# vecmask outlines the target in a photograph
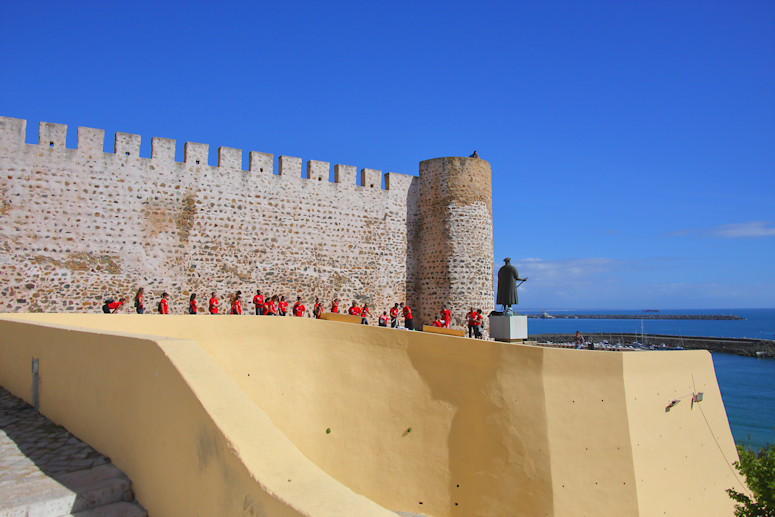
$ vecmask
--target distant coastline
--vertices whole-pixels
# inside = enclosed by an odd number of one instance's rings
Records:
[[[685,349],[704,349],[712,352],[733,354],[750,357],[767,358],[775,358],[775,341],[745,338],[724,338],[693,336],[654,335],[645,335],[646,345],[664,346],[670,348],[681,347]],[[613,344],[631,345],[635,342],[642,342],[645,336],[635,333],[606,333],[596,332],[585,334],[586,340],[595,343],[606,341]],[[573,343],[574,334],[543,333],[529,335],[528,339],[532,341],[556,343]]]
[[[649,313],[641,314],[564,314],[566,313],[552,314],[546,312],[539,314],[527,314],[528,318],[549,319],[633,319],[670,320],[744,320],[745,318],[734,315],[698,314],[669,314],[655,313],[649,310]]]

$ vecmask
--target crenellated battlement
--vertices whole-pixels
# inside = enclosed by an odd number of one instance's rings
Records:
[[[0,312],[78,312],[99,310],[99,299],[120,296],[129,297],[142,285],[151,303],[165,290],[171,295],[174,314],[184,312],[189,294],[198,292],[201,308],[205,294],[215,290],[223,300],[238,289],[247,294],[259,288],[266,293],[285,295],[291,304],[299,294],[309,309],[316,295],[326,304],[338,297],[346,307],[353,300],[370,305],[374,319],[401,300],[415,309],[416,325],[431,322],[443,303],[453,310],[453,322],[459,322],[470,306],[492,309],[492,224],[489,163],[473,158],[442,158],[420,162],[418,176],[320,161],[222,146],[217,148],[217,164],[211,165],[209,144],[186,141],[181,149],[175,139],[152,137],[149,157],[141,156],[141,135],[115,132],[112,152],[107,151],[105,130],[78,126],[76,148],[67,148],[67,125],[40,122],[37,143],[26,143],[27,121],[0,116],[0,246],[5,260],[0,261]]]
[[[232,172],[255,173],[274,176],[274,154],[249,151],[248,170],[243,170],[242,163],[243,150],[224,146],[218,148],[217,166],[208,165],[209,145],[204,143],[184,142],[184,162],[175,162],[176,139],[153,137],[151,141],[151,161],[158,163],[182,163],[187,167],[210,167]],[[37,149],[46,148],[59,151],[66,148],[67,125],[44,122],[39,123],[38,144],[25,144],[27,120],[0,116],[0,146],[11,149],[29,147]],[[415,176],[392,172],[384,174],[380,170],[364,168],[359,171],[355,166],[336,164],[334,168],[334,183],[346,188],[382,189],[383,177],[386,190],[398,190],[401,194],[406,192]],[[71,150],[78,153],[93,156],[97,153],[103,153],[106,158],[112,156],[124,159],[128,157],[140,160],[149,160],[140,156],[141,135],[120,132],[114,133],[114,153],[104,152],[105,130],[78,126],[77,148]],[[306,165],[306,174],[302,174],[302,158],[281,155],[277,161],[277,175],[284,181],[310,180],[324,184],[330,184],[330,162],[309,160]],[[407,176],[402,181],[401,176]]]

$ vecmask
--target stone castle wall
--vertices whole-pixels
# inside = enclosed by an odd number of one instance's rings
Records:
[[[280,155],[276,174],[273,155],[250,151],[248,171],[242,170],[242,150],[219,147],[217,166],[209,166],[207,144],[185,143],[184,162],[175,162],[175,140],[152,138],[150,158],[140,157],[140,136],[116,132],[113,154],[103,152],[104,130],[79,127],[77,149],[66,148],[66,125],[40,123],[38,144],[25,144],[26,121],[0,116],[0,281],[0,310],[7,312],[36,312],[97,311],[106,297],[132,296],[139,286],[145,287],[148,312],[163,291],[170,292],[172,312],[184,313],[190,292],[196,292],[202,308],[212,290],[222,299],[239,288],[248,302],[257,287],[265,294],[284,294],[291,305],[299,294],[309,310],[316,295],[320,297],[327,311],[334,296],[346,307],[352,299],[369,304],[376,315],[398,301],[425,308],[458,291],[452,288],[435,293],[431,304],[423,302],[416,286],[430,280],[445,282],[445,278],[422,273],[422,261],[437,256],[421,250],[440,249],[461,254],[467,245],[440,241],[455,238],[455,232],[424,231],[423,222],[458,210],[422,202],[424,177],[393,173],[383,175],[377,170],[335,165],[334,183],[328,182],[330,163],[310,160],[302,174],[302,159]],[[492,306],[492,228],[489,214],[489,275],[470,291],[484,295],[479,304],[488,311]],[[480,160],[458,159],[479,162],[486,170],[486,190],[489,194],[489,165]],[[422,310],[423,322],[433,311]]]

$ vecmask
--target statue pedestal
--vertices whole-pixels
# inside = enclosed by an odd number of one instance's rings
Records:
[[[506,342],[520,342],[527,339],[528,335],[527,326],[527,316],[523,315],[514,315],[497,314],[489,316],[489,336],[497,341]]]

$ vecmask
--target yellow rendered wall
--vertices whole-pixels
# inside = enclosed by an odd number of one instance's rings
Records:
[[[13,318],[66,322],[73,325],[195,339],[229,378],[255,403],[304,455],[342,484],[389,509],[435,515],[613,515],[732,515],[732,502],[723,491],[739,482],[729,463],[737,457],[707,351],[639,353],[617,353],[542,348],[298,318],[180,316],[18,315]],[[674,414],[663,410],[690,372],[694,372],[696,391],[704,391],[705,434],[698,433],[700,412],[691,413],[691,431],[676,435]],[[673,452],[697,449],[692,461],[681,461]]]
[[[137,498],[153,516],[251,516],[346,515],[391,516],[395,515],[343,486],[306,459],[214,363],[195,341],[76,331],[61,328],[24,324],[0,318],[0,385],[31,403],[31,358],[39,359],[40,385],[40,411],[106,455],[131,477]]]

